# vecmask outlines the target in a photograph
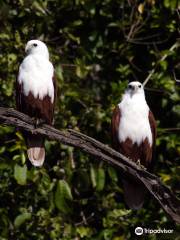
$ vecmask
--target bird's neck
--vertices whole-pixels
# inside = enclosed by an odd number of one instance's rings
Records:
[[[135,94],[132,94],[132,95],[128,93],[126,93],[123,95],[122,102],[126,103],[127,104],[133,104],[133,105],[135,104],[140,105],[144,104],[147,105],[145,98],[145,96],[143,92]]]
[[[37,53],[32,53],[27,56],[30,56],[34,58],[37,58],[42,59],[43,58],[45,60],[49,60],[49,53],[48,52],[40,53],[39,53],[35,52]]]

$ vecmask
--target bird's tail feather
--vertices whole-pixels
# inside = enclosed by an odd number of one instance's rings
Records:
[[[27,140],[27,154],[30,161],[34,166],[39,167],[43,165],[45,158],[44,140],[42,137],[43,136],[33,135],[28,135]]]
[[[145,194],[146,196],[146,191],[143,185],[140,185],[140,183],[135,182],[131,180],[126,180],[128,179],[124,180],[123,180],[124,198],[125,201],[127,205],[130,209],[138,210],[138,209],[142,208],[144,202]]]

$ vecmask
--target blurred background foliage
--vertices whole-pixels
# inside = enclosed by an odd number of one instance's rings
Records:
[[[107,144],[111,145],[110,132],[110,123],[113,108],[120,100],[128,81],[137,80],[143,82],[151,70],[155,69],[154,73],[146,86],[146,95],[147,101],[157,119],[158,131],[155,172],[162,180],[178,197],[180,142],[179,132],[180,124],[179,86],[175,78],[180,79],[180,55],[177,47],[172,51],[168,50],[179,41],[179,30],[180,13],[178,9],[178,0],[130,0],[126,1],[120,0],[35,0],[0,0],[0,105],[6,107],[15,107],[14,87],[19,65],[24,57],[24,48],[27,41],[31,39],[39,39],[46,42],[50,52],[51,60],[54,64],[59,88],[55,116],[55,127],[59,129],[72,128],[78,130]],[[156,201],[150,195],[144,204],[144,208],[138,211],[127,210],[124,204],[120,179],[120,173],[115,169],[83,153],[79,150],[53,141],[46,141],[46,150],[47,154],[45,165],[39,169],[30,166],[27,160],[25,143],[20,133],[15,128],[0,125],[0,239],[37,240],[53,239],[74,240],[86,239],[103,240],[118,240],[135,239],[134,228],[138,226],[153,228],[159,228],[174,229],[174,234],[169,236],[150,235],[140,239],[178,239],[177,227],[164,213]]]

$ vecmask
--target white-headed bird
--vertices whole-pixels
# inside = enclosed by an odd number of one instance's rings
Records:
[[[19,71],[16,83],[16,100],[17,110],[26,114],[35,119],[35,121],[40,122],[46,123],[51,125],[53,120],[54,110],[55,97],[56,93],[56,87],[54,73],[54,68],[52,64],[49,60],[49,53],[46,44],[41,41],[37,40],[31,40],[27,42],[25,49],[26,55],[19,68]],[[45,158],[44,140],[43,136],[36,134],[30,133],[23,131],[27,146],[27,151],[28,157],[31,162],[34,166],[42,166]]]
[[[122,100],[115,109],[113,113],[111,126],[112,128],[112,140],[114,149],[127,157],[134,162],[138,162],[142,165],[148,170],[151,170],[152,166],[152,161],[153,153],[155,145],[156,131],[156,123],[153,115],[148,106],[146,102],[145,97],[143,86],[140,82],[133,81],[129,83],[127,88],[122,98]],[[137,209],[141,208],[143,204],[146,191],[143,185],[130,178],[126,176],[122,181],[123,182],[124,196],[125,201],[129,208],[133,209]]]

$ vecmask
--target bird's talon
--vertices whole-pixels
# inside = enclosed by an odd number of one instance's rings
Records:
[[[35,128],[37,128],[41,126],[41,125],[45,123],[45,120],[37,118],[33,118],[33,123]]]
[[[143,169],[144,170],[148,169],[143,165],[141,163],[139,159],[136,161],[136,165]]]
[[[136,163],[138,166],[141,166],[141,163],[139,158]]]
[[[34,128],[33,130],[31,130],[32,135],[33,134],[36,134],[36,132]]]
[[[46,121],[42,119],[37,119],[37,125],[35,126],[40,127],[42,125],[46,123]]]

